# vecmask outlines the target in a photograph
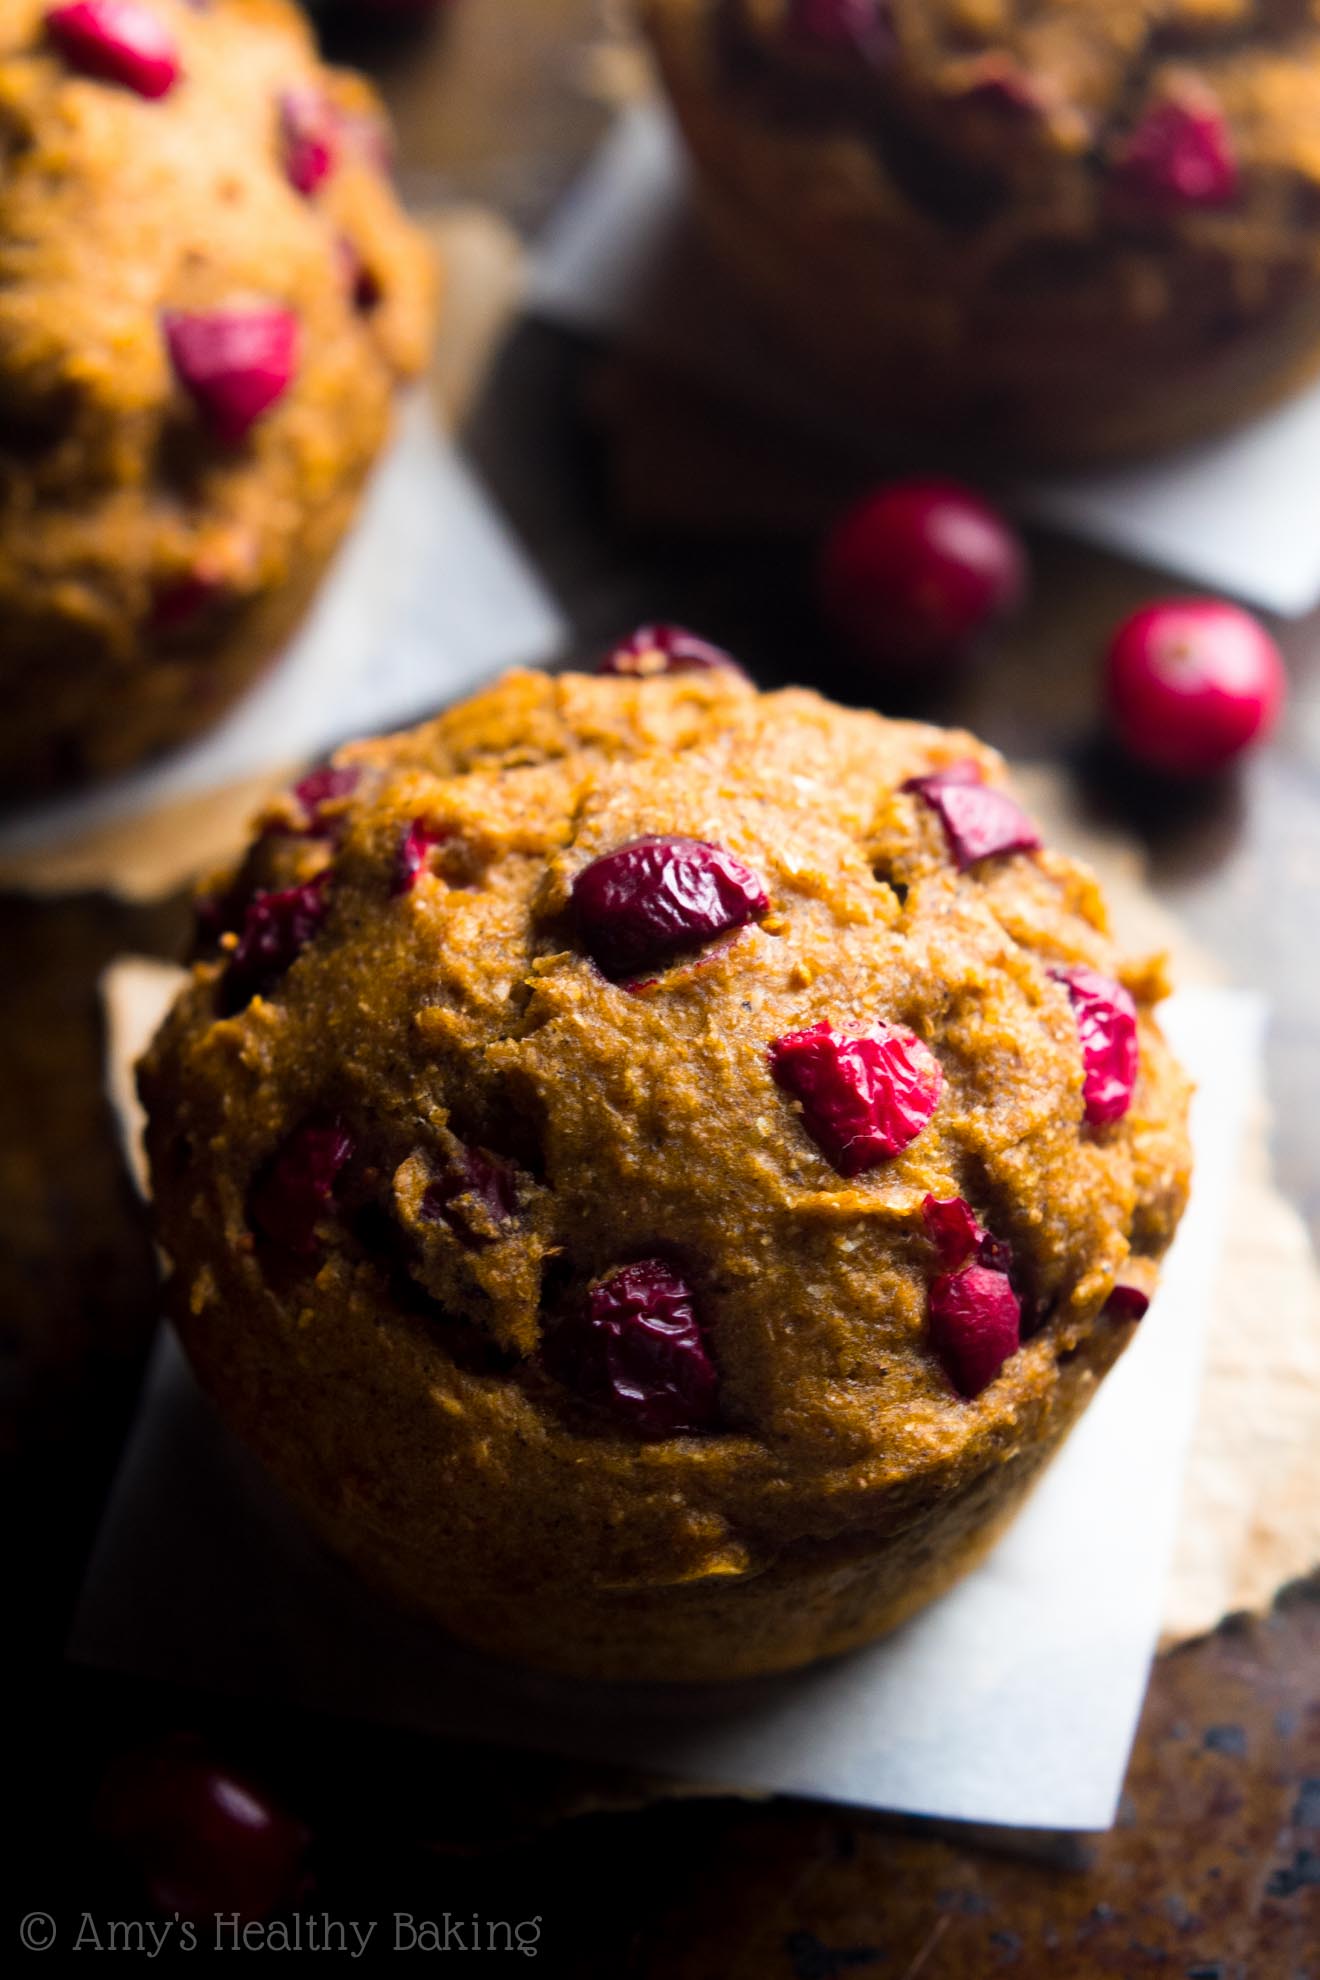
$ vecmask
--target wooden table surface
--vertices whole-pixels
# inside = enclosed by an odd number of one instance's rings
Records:
[[[181,900],[138,910],[91,896],[55,903],[0,899],[0,952],[10,959],[0,996],[0,1445],[6,1472],[13,1801],[26,1843],[11,1863],[11,1909],[74,1918],[97,1904],[135,1915],[88,1833],[89,1796],[105,1756],[145,1728],[195,1724],[286,1791],[318,1831],[316,1907],[347,1919],[464,1912],[542,1920],[541,1954],[559,1972],[669,1980],[827,1980],[845,1974],[948,1980],[984,1974],[1170,1975],[1202,1980],[1320,1980],[1320,1581],[1294,1588],[1268,1619],[1233,1625],[1157,1664],[1118,1828],[1083,1845],[1008,1856],[995,1841],[798,1804],[680,1803],[554,1819],[584,1788],[563,1770],[176,1696],[62,1670],[59,1646],[133,1403],[154,1309],[151,1251],[117,1161],[102,1089],[95,979],[125,949],[174,954],[185,926]],[[1146,843],[1155,886],[1237,982],[1266,989],[1273,1005],[1268,1077],[1281,1184],[1320,1237],[1320,622],[1285,630],[1294,698],[1282,732],[1231,788],[1183,800],[1123,775],[1094,743],[1093,715],[1099,631],[1161,580],[1061,542],[1036,542],[1037,590],[1020,636],[929,713],[970,724],[1014,756],[1070,762],[1097,807]],[[583,652],[647,615],[687,620],[750,658],[763,682],[803,678],[854,701],[875,698],[823,642],[806,583],[807,549],[629,530],[612,510],[598,436],[585,416],[601,354],[544,326],[521,325],[506,344],[465,435],[473,461],[554,587]],[[402,182],[413,197],[477,200],[532,234],[607,125],[607,90],[625,62],[614,6],[591,0],[461,0],[433,34],[366,47],[403,129]],[[595,1781],[597,1800],[619,1800],[619,1788]]]

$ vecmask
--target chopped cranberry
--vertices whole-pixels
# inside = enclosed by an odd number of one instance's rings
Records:
[[[370,314],[383,299],[383,289],[376,273],[365,260],[354,242],[342,234],[338,238],[336,250],[346,289],[355,309],[363,314]]]
[[[890,0],[789,0],[785,24],[788,40],[804,48],[860,57],[877,67],[887,61],[894,49]]]
[[[1019,1300],[1006,1274],[977,1263],[954,1273],[943,1274],[934,1281],[929,1294],[929,1321],[932,1346],[954,1386],[964,1398],[973,1398],[995,1379],[1005,1361],[1020,1347],[1021,1312]]]
[[[909,676],[962,659],[991,625],[1017,608],[1025,589],[1026,560],[1022,544],[1005,519],[968,488],[948,480],[915,479],[884,486],[868,494],[837,522],[824,544],[818,567],[818,584],[824,613],[855,657],[884,676]]]
[[[354,1152],[355,1142],[341,1121],[308,1121],[288,1138],[255,1185],[249,1206],[251,1219],[264,1236],[300,1258],[314,1256],[319,1249],[318,1226],[334,1206],[336,1183],[340,1172]]]
[[[279,304],[192,312],[166,311],[162,321],[170,359],[180,382],[194,399],[216,437],[227,446],[240,443],[260,416],[281,398],[294,377],[298,364],[299,326],[295,313]]]
[[[140,0],[70,0],[70,4],[49,7],[44,18],[47,31],[71,65],[86,75],[122,84],[146,99],[160,99],[172,89],[183,71],[173,36],[158,15]]]
[[[718,1420],[717,1375],[707,1341],[694,1310],[693,1295],[683,1279],[666,1263],[652,1258],[618,1269],[592,1287],[584,1306],[551,1332],[545,1350],[549,1371],[588,1400],[604,1403],[624,1426],[639,1435],[659,1437],[714,1428]]]
[[[938,1199],[928,1193],[923,1200],[922,1211],[927,1233],[935,1247],[940,1264],[945,1271],[953,1271],[975,1257],[986,1234],[966,1201],[960,1196],[947,1199]]]
[[[477,1245],[488,1240],[489,1233],[473,1225],[472,1219],[464,1215],[459,1199],[473,1196],[495,1224],[505,1224],[515,1216],[517,1208],[516,1182],[510,1166],[491,1157],[477,1147],[466,1146],[458,1159],[446,1167],[426,1188],[420,1205],[422,1217],[434,1221],[445,1220],[463,1241]]]
[[[304,813],[307,833],[315,835],[323,831],[327,823],[323,815],[324,808],[354,792],[360,780],[361,770],[355,765],[324,764],[306,774],[293,788],[292,795]]]
[[[96,1826],[135,1867],[152,1905],[161,1913],[200,1921],[226,1912],[247,1920],[262,1919],[296,1899],[302,1884],[310,1838],[306,1828],[254,1783],[216,1762],[197,1737],[176,1735],[119,1758],[106,1772],[97,1800]]]
[[[835,1168],[844,1176],[853,1176],[900,1152],[925,1129],[936,1107],[943,1082],[940,1067],[926,1046],[909,1030],[881,1022],[860,1036],[848,1037],[822,1022],[804,1031],[783,1035],[769,1049],[775,1081],[802,1104],[804,1126]]]
[[[320,91],[308,86],[286,89],[279,98],[280,133],[285,171],[293,188],[309,198],[334,169],[338,155],[339,133],[333,106]]]
[[[1086,967],[1052,970],[1054,977],[1066,985],[1073,1005],[1084,1066],[1084,1104],[1086,1121],[1094,1127],[1119,1121],[1129,1110],[1139,1067],[1136,1006],[1129,992],[1119,983]]]
[[[1121,1322],[1137,1322],[1145,1316],[1150,1304],[1150,1296],[1140,1288],[1134,1285],[1120,1283],[1115,1285],[1104,1308],[1105,1317]]]
[[[745,672],[727,652],[680,626],[664,624],[647,624],[612,648],[600,662],[597,672],[603,675],[645,678],[681,673],[724,671],[747,680]]]
[[[1039,831],[1013,798],[1001,789],[982,783],[977,764],[963,761],[944,770],[909,780],[902,789],[918,796],[939,814],[952,853],[960,871],[965,871],[980,860],[994,855],[1038,849],[1042,843]]]
[[[643,837],[593,861],[578,874],[572,887],[572,902],[579,933],[590,956],[604,974],[618,979],[646,969],[673,953],[745,924],[769,906],[769,897],[760,879],[720,846],[683,837]]]
[[[1239,167],[1230,133],[1218,107],[1210,99],[1193,101],[1170,97],[1152,105],[1124,143],[1115,160],[1118,179],[1146,198],[1174,206],[1223,206],[1234,201],[1240,186]]]
[[[283,975],[324,923],[328,908],[328,867],[305,883],[277,891],[256,891],[246,908],[243,925],[221,981],[220,996],[223,1013],[233,1015],[258,994],[266,994]]]
[[[1106,665],[1107,698],[1111,717],[1123,746],[1135,760],[1159,772],[1192,777],[1219,772],[1272,729],[1286,697],[1286,678],[1279,650],[1264,629],[1250,614],[1221,600],[1202,598],[1162,601],[1138,611],[1120,627],[1109,648]]]
[[[425,864],[430,850],[448,836],[448,831],[433,826],[424,818],[414,818],[403,833],[397,849],[391,890],[396,896],[408,893],[412,890]]]
[[[195,622],[222,594],[225,588],[224,581],[217,573],[198,567],[183,577],[158,589],[152,599],[148,623],[152,630],[162,634],[182,631]]]

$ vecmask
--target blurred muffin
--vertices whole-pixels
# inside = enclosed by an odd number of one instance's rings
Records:
[[[0,0],[0,741],[0,776],[6,796],[117,770],[212,723],[290,634],[352,517],[364,480],[387,435],[394,388],[423,367],[435,286],[428,250],[401,213],[387,179],[388,135],[373,91],[357,77],[321,67],[303,17],[283,0],[232,0],[202,8],[182,0]]]
[[[1320,364],[1320,21],[1304,0],[711,0],[643,0],[660,65],[697,164],[702,202],[721,253],[854,413],[920,436],[942,436],[1012,457],[1082,460],[1155,450],[1230,426],[1301,385]]]
[[[838,708],[803,690],[761,696],[710,647],[658,628],[619,649],[605,677],[515,675],[421,729],[348,749],[266,812],[248,855],[205,902],[202,958],[141,1067],[159,1241],[171,1262],[170,1311],[203,1385],[321,1533],[371,1579],[474,1645],[535,1665],[614,1678],[710,1679],[785,1668],[870,1640],[928,1601],[986,1549],[1132,1334],[1187,1192],[1186,1087],[1152,1016],[1160,972],[1116,958],[1094,881],[1041,841],[1003,785],[1001,763],[969,737]]]

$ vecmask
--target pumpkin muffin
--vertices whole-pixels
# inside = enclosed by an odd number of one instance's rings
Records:
[[[10,795],[117,770],[212,723],[291,633],[352,517],[366,475],[387,436],[394,388],[423,367],[430,333],[433,279],[428,250],[403,216],[387,179],[387,133],[375,95],[359,77],[322,68],[304,18],[284,0],[227,0],[202,8],[182,0],[0,0],[0,716],[0,779]]]
[[[518,673],[417,730],[348,748],[265,812],[246,857],[202,902],[199,959],[140,1069],[159,1239],[170,1262],[170,1311],[203,1385],[318,1530],[373,1581],[470,1644],[541,1667],[613,1678],[708,1679],[788,1668],[875,1638],[931,1599],[985,1550],[1133,1333],[1187,1194],[1186,1087],[1151,1013],[1164,988],[1158,964],[1118,960],[1093,878],[1047,847],[1005,787],[1000,759],[966,735],[839,708],[805,690],[762,695],[706,643],[655,627],[619,649],[600,676]]]
[[[1147,452],[1227,428],[1292,391],[1320,367],[1320,15],[1309,0],[643,0],[660,65],[697,165],[701,200],[721,254],[850,411],[886,429],[983,447],[1008,457],[1080,461]]]

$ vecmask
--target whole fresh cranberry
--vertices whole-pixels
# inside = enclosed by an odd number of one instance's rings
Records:
[[[578,929],[588,954],[605,975],[618,979],[647,968],[674,954],[746,923],[769,906],[769,895],[759,878],[720,846],[688,838],[655,836],[639,839],[593,861],[575,877],[571,898]]]
[[[197,1920],[235,1912],[243,1919],[262,1919],[296,1898],[303,1883],[310,1838],[306,1828],[256,1784],[219,1763],[195,1736],[177,1735],[122,1757],[107,1770],[97,1801],[96,1827],[134,1868],[152,1905],[160,1912]]]
[[[1182,777],[1204,776],[1223,770],[1252,743],[1268,735],[1285,701],[1286,681],[1281,656],[1272,639],[1252,616],[1234,605],[1210,597],[1159,601],[1135,613],[1116,632],[1105,660],[1108,709],[1120,741],[1133,759],[1154,770]]]
[[[746,680],[746,673],[726,651],[681,626],[666,624],[649,624],[643,626],[611,649],[600,662],[596,672],[603,675],[648,678],[664,675],[699,672],[729,672]]]
[[[1139,1068],[1137,1012],[1133,998],[1123,985],[1086,967],[1053,970],[1052,974],[1067,987],[1073,1005],[1084,1068],[1084,1107],[1086,1121],[1094,1127],[1120,1120],[1129,1110]]]
[[[46,31],[71,66],[89,76],[121,84],[146,99],[160,99],[172,89],[183,71],[175,43],[162,17],[140,0],[70,0],[70,4],[51,6],[45,14]]]
[[[354,1153],[355,1140],[340,1120],[306,1122],[288,1138],[255,1184],[249,1204],[250,1218],[265,1237],[296,1256],[311,1257],[319,1250],[318,1226],[333,1206],[339,1173]]]
[[[298,317],[281,305],[257,305],[202,311],[166,311],[161,322],[174,373],[194,401],[217,439],[227,446],[241,442],[261,415],[281,398],[296,374],[300,339]]]
[[[229,1016],[243,1008],[255,995],[268,993],[321,927],[329,908],[328,894],[329,868],[304,883],[287,889],[258,891],[246,905],[243,925],[221,981],[220,996],[222,1010]]]
[[[1006,1360],[1019,1350],[1021,1336],[1021,1307],[1007,1274],[977,1263],[954,1273],[941,1274],[931,1286],[928,1308],[930,1337],[935,1352],[955,1388],[964,1398],[973,1399],[995,1378]]]
[[[594,1284],[579,1311],[560,1322],[547,1338],[545,1357],[550,1373],[587,1399],[605,1404],[624,1427],[642,1436],[659,1437],[714,1428],[718,1420],[717,1374],[705,1335],[695,1313],[693,1294],[681,1276],[662,1260],[648,1259],[620,1268]]]
[[[881,1022],[862,1035],[848,1037],[823,1022],[808,1029],[779,1037],[770,1047],[771,1068],[776,1082],[801,1103],[805,1128],[840,1175],[852,1177],[901,1151],[924,1130],[934,1112],[944,1082],[940,1067],[928,1048],[908,1029]]]
[[[1025,589],[1026,560],[1022,544],[1007,522],[972,490],[948,480],[912,479],[874,489],[842,517],[826,539],[819,562],[818,585],[825,615],[856,658],[888,677],[907,677],[960,660],[992,624],[1017,608]]]
[[[907,780],[902,790],[916,796],[938,813],[958,870],[964,871],[987,857],[1039,849],[1042,843],[1038,828],[1011,796],[999,787],[985,784],[978,763],[968,760],[957,762],[940,771]]]
[[[1211,98],[1168,97],[1152,104],[1118,151],[1114,165],[1120,182],[1150,201],[1172,206],[1222,206],[1233,202],[1239,190],[1240,174],[1232,139],[1221,112]]]

